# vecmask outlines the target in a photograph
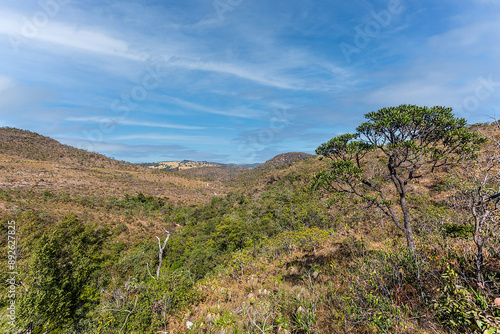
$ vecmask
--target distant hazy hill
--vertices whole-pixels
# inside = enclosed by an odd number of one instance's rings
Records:
[[[288,166],[300,161],[313,157],[313,155],[299,152],[291,152],[277,155],[263,164],[249,164],[245,165],[225,164],[202,161],[200,162],[187,160],[181,161],[169,161],[154,163],[142,164],[145,166],[155,169],[160,169],[178,172],[182,174],[200,178],[211,181],[227,182],[236,181],[241,181],[241,178],[257,179],[261,172],[266,170],[275,169],[282,166]]]
[[[244,168],[254,168],[260,165],[260,163],[252,164],[239,165],[235,164],[227,164],[212,162],[202,161],[198,161],[185,160],[181,161],[166,161],[151,163],[146,163],[140,164],[146,167],[156,169],[161,169],[171,171],[183,171],[191,169],[204,168],[221,168],[225,170],[237,169]]]
[[[291,152],[287,153],[280,154],[267,161],[263,164],[256,167],[258,169],[265,169],[274,168],[285,165],[290,165],[298,161],[308,159],[314,156],[306,153],[296,152]]]
[[[202,161],[196,161],[185,160],[181,161],[167,161],[152,163],[145,163],[141,165],[155,169],[161,169],[171,171],[180,171],[188,169],[206,167],[221,167],[222,164],[210,162]]]
[[[9,156],[38,161],[57,162],[68,164],[84,165],[88,167],[101,167],[134,170],[143,169],[138,165],[112,159],[100,154],[90,152],[62,144],[55,140],[29,131],[6,127],[0,127],[0,154]]]
[[[254,188],[260,189],[263,185],[271,183],[280,178],[279,174],[284,171],[300,170],[306,174],[310,174],[309,168],[314,168],[320,164],[317,159],[309,159],[316,157],[307,153],[293,152],[280,154],[260,165],[252,169],[247,169],[243,172],[236,175],[231,179],[229,185],[234,187],[243,188],[247,191]]]
[[[153,163],[146,163],[141,165],[154,169],[159,169],[169,171],[178,172],[181,174],[199,178],[210,181],[226,182],[235,180],[239,175],[243,174],[251,169],[260,165],[261,164],[249,164],[245,165],[229,164],[225,164],[212,162],[183,160],[184,161],[168,161]]]

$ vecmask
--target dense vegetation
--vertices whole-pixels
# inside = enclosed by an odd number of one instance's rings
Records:
[[[421,177],[408,184],[406,197],[416,249],[408,249],[405,233],[369,199],[353,193],[323,192],[317,186],[317,179],[332,167],[327,161],[313,157],[275,166],[271,169],[254,169],[231,180],[232,190],[226,195],[213,197],[209,202],[185,205],[160,196],[144,194],[139,186],[131,193],[120,196],[68,194],[55,190],[40,191],[6,188],[0,192],[0,204],[5,209],[1,216],[2,266],[8,269],[9,222],[15,222],[17,240],[16,315],[14,328],[9,323],[9,274],[3,273],[0,325],[5,333],[393,333],[500,333],[500,239],[496,195],[498,191],[498,123],[462,128],[484,139],[477,154],[469,150],[447,167]],[[388,161],[379,147],[365,154],[366,165],[359,165],[358,176],[368,177],[391,199],[399,196],[390,180],[383,177]],[[164,251],[159,253],[168,237]]]

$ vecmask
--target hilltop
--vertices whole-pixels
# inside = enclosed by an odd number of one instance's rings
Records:
[[[184,161],[169,161],[153,163],[146,163],[142,165],[152,169],[163,170],[173,172],[177,172],[181,175],[185,175],[207,181],[224,182],[228,182],[234,180],[239,175],[247,172],[250,168],[244,166],[233,164],[225,164],[212,162],[183,160]]]
[[[276,156],[262,164],[256,167],[257,169],[261,169],[265,170],[277,168],[291,165],[296,162],[314,157],[313,155],[305,153],[297,152],[290,152],[288,153],[283,153]]]
[[[55,162],[63,164],[91,167],[111,168],[125,170],[133,170],[137,171],[143,169],[134,164],[112,159],[100,154],[90,152],[67,145],[64,145],[53,139],[30,131],[6,127],[0,127],[0,152],[3,156],[16,157],[33,161]]]

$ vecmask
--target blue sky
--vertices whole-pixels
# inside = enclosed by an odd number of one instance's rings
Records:
[[[241,163],[263,162],[280,153],[294,151],[313,153],[318,145],[341,133],[353,131],[367,112],[401,104],[453,107],[456,114],[473,123],[489,121],[500,109],[500,3],[496,0],[428,1],[396,0],[383,1],[263,0],[188,0],[176,1],[100,0],[19,0],[0,2],[0,125],[31,130],[71,145],[131,162],[145,162],[186,159]]]

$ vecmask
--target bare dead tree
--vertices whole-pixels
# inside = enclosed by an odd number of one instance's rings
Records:
[[[167,236],[164,241],[162,245],[161,240],[157,235],[156,237],[158,240],[159,251],[158,255],[159,259],[159,263],[156,272],[156,277],[154,277],[151,273],[149,269],[149,263],[147,263],[147,266],[148,274],[154,279],[159,277],[161,269],[163,257],[163,253],[167,243],[170,237],[170,233],[167,229],[162,228],[167,234]]]
[[[476,246],[476,255],[475,266],[478,283],[484,284],[483,274],[484,258],[484,250],[494,236],[500,218],[497,214],[500,208],[500,141],[496,138],[500,132],[499,124],[496,122],[489,128],[493,129],[493,133],[482,131],[482,134],[489,140],[480,155],[474,156],[470,156],[462,161],[463,173],[460,177],[462,181],[459,187],[458,197],[459,201],[470,212],[474,224],[473,235],[473,240]]]

